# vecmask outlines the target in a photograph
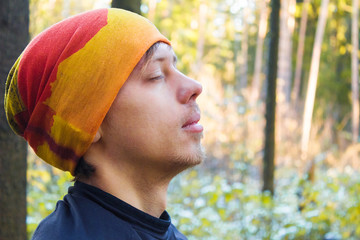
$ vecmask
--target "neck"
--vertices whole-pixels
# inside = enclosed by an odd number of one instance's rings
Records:
[[[167,189],[171,178],[165,177],[159,177],[160,175],[152,172],[145,168],[136,168],[122,164],[117,166],[112,164],[108,165],[102,161],[102,165],[95,166],[97,171],[88,179],[80,179],[81,181],[99,188],[107,192],[138,209],[155,217],[159,218],[166,208],[167,198]]]

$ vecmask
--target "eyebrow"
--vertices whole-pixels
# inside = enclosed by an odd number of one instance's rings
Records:
[[[161,62],[166,60],[168,58],[166,57],[161,56],[153,59],[154,62],[158,61]],[[173,64],[176,64],[178,60],[177,56],[174,54],[173,55],[173,60],[172,58]]]

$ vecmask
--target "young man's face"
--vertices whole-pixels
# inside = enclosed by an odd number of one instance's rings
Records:
[[[165,44],[160,44],[148,62],[144,64],[144,57],[135,68],[119,92],[100,129],[105,148],[105,153],[112,158],[142,167],[166,170],[180,171],[200,163],[204,154],[200,142],[202,136],[203,128],[198,122],[200,118],[200,112],[195,100],[202,91],[202,85],[178,71],[175,66],[176,58],[171,47]]]

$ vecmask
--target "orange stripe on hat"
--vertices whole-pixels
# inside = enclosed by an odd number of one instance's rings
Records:
[[[154,25],[146,19],[136,14],[118,9],[101,9],[87,12],[65,20],[49,28],[32,41],[19,58],[9,75],[6,86],[5,101],[5,109],[9,123],[15,132],[23,136],[29,143],[34,150],[36,154],[55,167],[74,173],[78,159],[84,154],[90,145],[100,125],[121,87],[146,51],[156,42],[160,41],[171,44],[166,38],[160,34]]]

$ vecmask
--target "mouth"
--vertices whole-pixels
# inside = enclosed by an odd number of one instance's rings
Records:
[[[196,112],[192,114],[182,126],[182,130],[183,129],[187,131],[197,133],[201,133],[203,130],[203,126],[197,122],[201,121],[200,120],[200,113]]]

